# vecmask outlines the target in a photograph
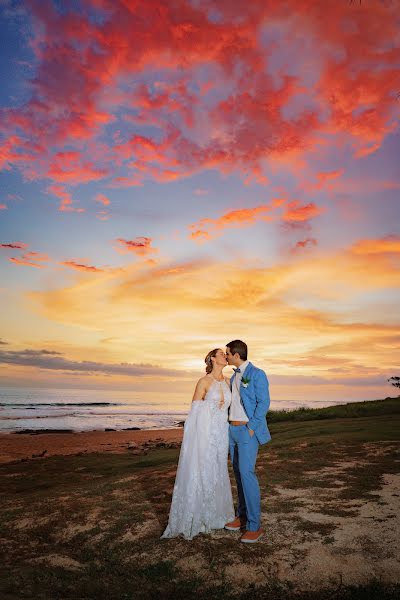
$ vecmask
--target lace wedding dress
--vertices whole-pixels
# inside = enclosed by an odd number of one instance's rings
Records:
[[[225,380],[221,382],[214,380],[203,400],[193,402],[184,426],[184,432],[173,493],[168,524],[161,538],[170,538],[182,534],[184,538],[189,540],[201,532],[209,532],[213,529],[223,528],[226,522],[233,520],[235,515],[227,462],[229,441],[228,407],[231,401],[231,392]]]

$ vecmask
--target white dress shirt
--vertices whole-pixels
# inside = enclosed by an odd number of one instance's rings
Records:
[[[232,399],[230,407],[229,418],[230,421],[239,421],[248,422],[249,420],[243,407],[240,400],[240,388],[242,377],[246,368],[250,361],[244,361],[240,366],[240,373],[236,372],[235,377],[232,382]]]

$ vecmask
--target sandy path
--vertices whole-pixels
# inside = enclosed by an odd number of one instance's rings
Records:
[[[31,458],[35,455],[40,455],[46,450],[46,456],[59,455],[70,455],[82,452],[111,452],[116,453],[126,451],[129,443],[134,443],[138,444],[164,442],[181,442],[183,434],[183,428],[177,429],[151,430],[113,431],[108,432],[97,431],[73,433],[35,434],[0,434],[0,464],[18,460]]]

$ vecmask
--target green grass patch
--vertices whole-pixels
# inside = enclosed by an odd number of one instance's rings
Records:
[[[267,417],[269,423],[275,423],[285,421],[294,421],[298,422],[310,420],[318,420],[344,418],[355,418],[363,416],[366,417],[378,415],[400,414],[400,396],[396,398],[389,398],[378,400],[350,403],[322,408],[310,408],[302,407],[292,410],[270,410]]]

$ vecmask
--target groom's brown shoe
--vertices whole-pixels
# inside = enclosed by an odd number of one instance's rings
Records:
[[[247,531],[241,536],[240,541],[244,543],[256,543],[263,536],[265,532],[264,530],[260,528],[256,531]]]
[[[247,518],[243,517],[236,517],[234,520],[225,524],[225,529],[232,531],[237,531],[241,529],[246,527]]]

